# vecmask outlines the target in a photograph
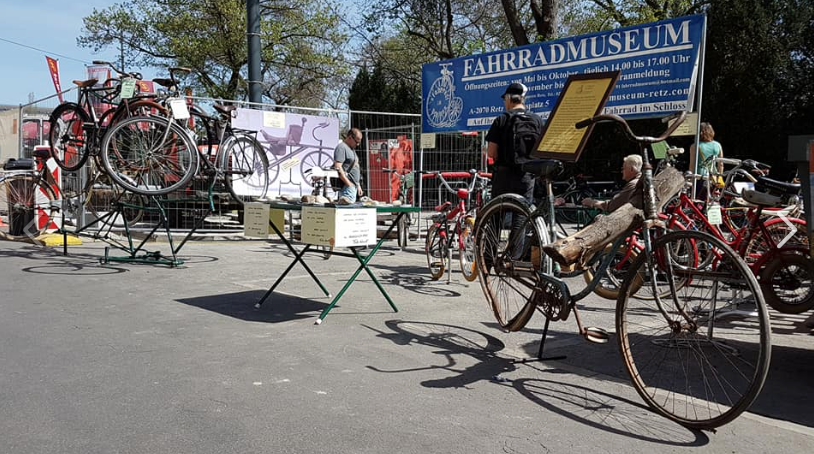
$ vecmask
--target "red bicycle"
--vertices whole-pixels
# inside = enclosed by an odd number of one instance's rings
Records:
[[[712,234],[723,241],[744,258],[751,271],[758,277],[766,301],[773,309],[786,313],[802,313],[814,307],[814,264],[809,258],[807,231],[805,221],[797,218],[781,217],[766,218],[763,211],[772,207],[784,206],[787,199],[796,195],[800,185],[779,182],[759,176],[756,180],[756,190],[743,190],[740,195],[750,204],[745,215],[746,222],[741,228],[721,229],[720,224],[731,226],[732,222],[711,222],[702,204],[693,200],[685,193],[680,194],[678,203],[668,206],[666,212],[669,217],[668,228],[673,228],[678,222],[690,229],[701,230]],[[736,175],[744,162],[727,158],[725,163],[737,165],[728,175]],[[716,258],[711,254],[703,256],[703,251],[699,251],[704,261],[711,262]],[[715,205],[710,204],[712,211],[716,210]]]
[[[451,265],[451,250],[457,247],[462,274],[467,281],[474,281],[477,277],[477,268],[475,262],[475,245],[473,235],[476,211],[483,205],[491,174],[471,170],[467,172],[431,172],[421,176],[426,179],[439,178],[442,187],[457,198],[455,205],[449,200],[435,207],[436,214],[427,233],[425,250],[430,271],[433,280],[438,280]],[[466,188],[451,188],[446,178],[471,178]]]

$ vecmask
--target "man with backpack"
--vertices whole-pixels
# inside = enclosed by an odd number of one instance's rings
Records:
[[[495,163],[492,174],[492,196],[508,193],[515,193],[524,197],[529,203],[533,203],[534,183],[535,177],[531,174],[522,172],[521,166],[524,161],[528,160],[530,154],[542,135],[544,123],[541,117],[527,110],[524,104],[525,98],[528,89],[523,83],[511,83],[502,96],[506,112],[495,118],[486,136],[488,157],[493,159]]]

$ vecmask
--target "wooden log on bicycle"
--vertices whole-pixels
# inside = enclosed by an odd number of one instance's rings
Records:
[[[631,203],[627,203],[608,215],[598,216],[595,221],[581,230],[565,238],[543,247],[543,251],[561,265],[566,266],[576,263],[578,266],[582,266],[589,261],[594,254],[604,249],[607,244],[640,225],[644,220],[643,209],[634,207]],[[670,167],[655,176],[653,180],[657,201],[657,211],[661,211],[662,207],[670,198],[681,190],[685,181],[682,173],[674,168]]]

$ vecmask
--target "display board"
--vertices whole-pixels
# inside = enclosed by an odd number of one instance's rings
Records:
[[[571,75],[567,80],[562,92],[546,124],[540,141],[533,155],[538,158],[551,158],[566,161],[577,161],[592,131],[593,125],[578,129],[575,124],[601,113],[604,106],[619,76],[619,71],[599,73]]]

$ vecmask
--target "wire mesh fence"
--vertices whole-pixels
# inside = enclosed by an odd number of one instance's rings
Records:
[[[483,133],[447,133],[422,136],[420,114],[372,112],[271,105],[188,96],[187,102],[209,115],[216,116],[213,106],[218,103],[256,110],[262,121],[253,128],[269,160],[269,196],[276,197],[284,195],[294,198],[313,193],[314,188],[308,174],[313,167],[332,167],[334,149],[349,128],[358,128],[363,134],[363,142],[357,150],[365,195],[375,200],[387,202],[397,200],[401,189],[398,174],[413,170],[436,171],[486,170]],[[187,187],[160,199],[161,209],[156,209],[157,199],[149,198],[133,199],[146,205],[131,227],[137,230],[153,228],[162,218],[174,230],[186,230],[197,226],[204,231],[239,231],[242,227],[242,213],[237,205],[229,202],[229,195],[219,183],[212,184],[211,176],[197,175]],[[102,169],[93,157],[84,168],[76,172],[54,171],[60,186],[60,193],[80,198],[71,202],[80,208],[71,210],[74,225],[85,225],[113,210],[120,191],[112,189],[108,179],[93,179]],[[5,157],[30,157],[35,146],[49,146],[49,114],[61,101],[54,95],[2,113],[16,125],[15,146],[3,146]],[[416,178],[403,197],[406,202],[416,204],[427,210],[455,197],[440,188],[436,180]],[[65,101],[75,101],[76,90],[63,93]],[[214,210],[210,212],[208,200],[211,191]],[[397,173],[386,173],[384,169],[395,169]],[[213,154],[204,158],[215,159],[217,147]]]

